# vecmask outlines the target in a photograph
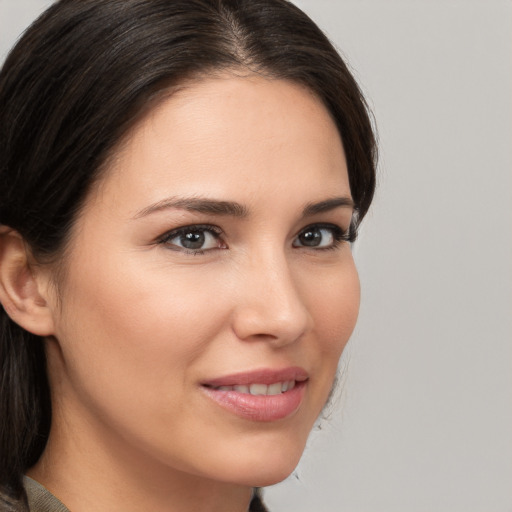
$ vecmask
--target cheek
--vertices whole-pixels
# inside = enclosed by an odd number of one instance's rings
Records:
[[[309,349],[309,359],[316,362],[314,372],[318,381],[315,398],[317,402],[319,412],[325,403],[333,385],[340,357],[355,327],[359,311],[360,297],[360,285],[357,271],[351,256],[335,271],[326,272],[324,276],[318,272],[315,287],[311,287],[310,302],[309,310],[314,320],[314,334]]]
[[[162,410],[162,403],[180,409],[180,400],[194,366],[223,325],[222,305],[217,300],[212,307],[212,289],[216,283],[206,281],[199,276],[195,279],[181,271],[160,265],[142,267],[139,259],[135,257],[121,262],[104,260],[101,264],[92,259],[80,262],[81,271],[68,281],[63,296],[63,310],[58,327],[57,338],[61,346],[67,379],[75,393],[80,395],[80,401],[114,412],[120,406],[139,416],[141,411]]]
[[[218,300],[212,305],[212,288],[215,289],[215,283],[202,280],[199,276],[193,279],[186,273],[169,269],[155,268],[143,269],[136,260],[132,263],[124,261],[122,265],[97,266],[88,273],[87,266],[83,266],[84,271],[68,286],[70,293],[65,296],[65,311],[63,317],[64,338],[71,339],[76,336],[87,337],[87,346],[96,345],[102,356],[109,351],[122,351],[127,359],[132,354],[137,360],[156,359],[166,355],[176,365],[180,360],[174,356],[181,353],[183,357],[193,359],[208,340],[204,335],[205,331],[210,333],[210,338],[215,335],[217,325],[222,323]]]
[[[340,354],[348,340],[355,326],[358,316],[360,300],[360,287],[358,274],[351,256],[345,260],[339,268],[334,271],[319,275],[315,287],[314,300],[310,301],[310,311],[314,319],[315,328],[319,334],[321,349],[327,353]]]

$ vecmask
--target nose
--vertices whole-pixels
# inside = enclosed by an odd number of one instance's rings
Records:
[[[285,346],[300,339],[312,324],[310,313],[298,288],[298,284],[284,254],[270,254],[250,261],[239,276],[238,291],[236,295],[237,302],[234,311],[232,322],[233,329],[238,338],[242,340],[264,340],[276,347]]]

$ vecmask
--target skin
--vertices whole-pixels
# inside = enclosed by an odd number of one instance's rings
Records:
[[[348,241],[332,244],[332,228],[320,232],[324,248],[302,246],[297,236],[311,224],[333,225],[348,231],[353,209],[345,205],[302,217],[306,205],[340,197],[350,200],[350,189],[343,147],[337,129],[323,104],[303,87],[284,81],[228,75],[190,84],[164,100],[136,125],[110,162],[104,176],[91,193],[73,228],[57,291],[48,292],[47,303],[53,320],[47,347],[54,414],[49,443],[41,459],[29,474],[56,494],[72,511],[246,511],[252,487],[273,484],[288,476],[300,459],[309,433],[330,392],[339,358],[355,324],[359,305],[359,282]],[[250,421],[222,408],[204,393],[201,382],[237,372],[264,368],[277,369],[291,366],[303,367],[309,375],[300,407],[286,418],[270,422]],[[192,211],[163,205],[168,198],[196,198],[236,202],[244,208],[245,216]],[[179,237],[162,238],[176,228],[197,224],[216,226],[218,238],[208,233],[204,251],[194,254],[181,247]]]

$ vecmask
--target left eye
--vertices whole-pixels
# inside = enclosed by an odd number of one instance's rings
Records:
[[[297,236],[292,245],[296,247],[325,248],[335,247],[340,240],[344,238],[342,230],[336,226],[309,226],[300,232]]]
[[[162,242],[167,245],[176,247],[178,250],[183,249],[189,251],[203,251],[222,247],[218,237],[221,235],[211,228],[196,226],[191,227],[187,227],[176,230],[166,235]]]

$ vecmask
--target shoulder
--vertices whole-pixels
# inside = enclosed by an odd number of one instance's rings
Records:
[[[28,500],[29,508],[29,512],[70,512],[61,501],[52,494],[42,485],[29,477],[25,476],[23,481]]]

